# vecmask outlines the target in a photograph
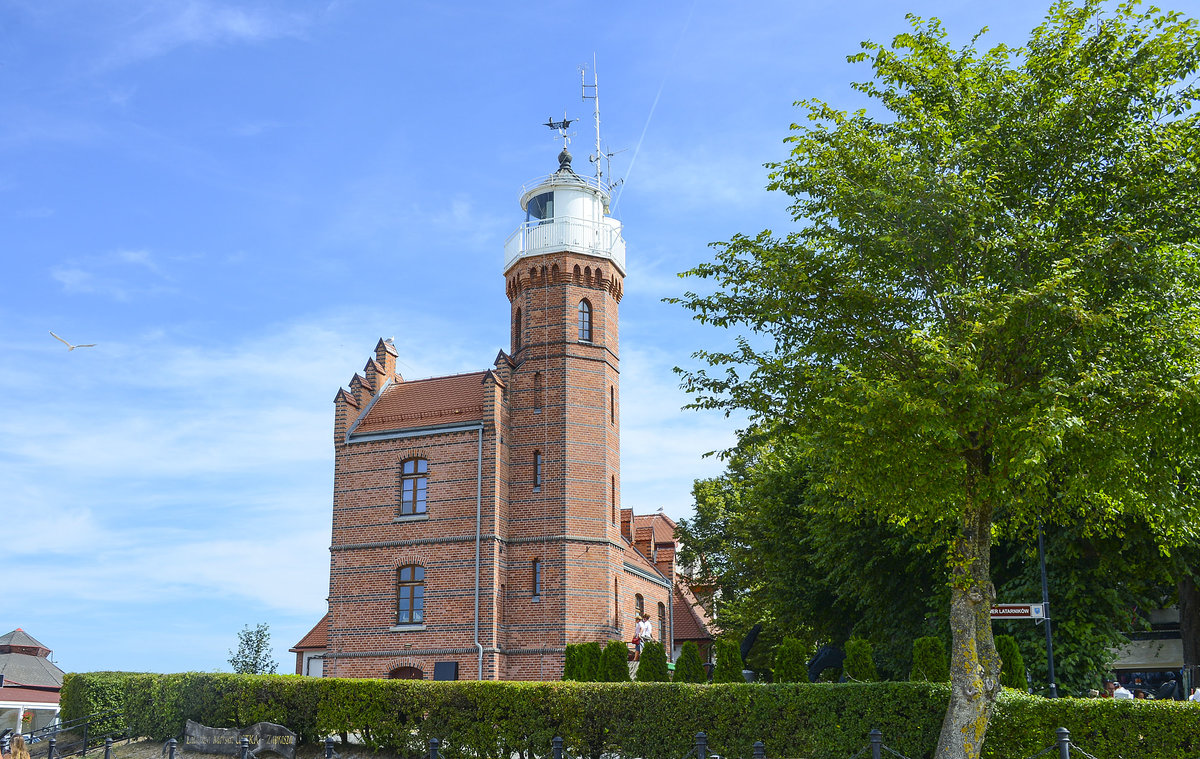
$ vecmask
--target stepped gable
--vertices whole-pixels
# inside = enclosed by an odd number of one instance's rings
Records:
[[[392,384],[378,396],[354,431],[354,435],[433,426],[459,422],[480,421],[483,417],[485,394],[483,380],[488,372],[475,372]]]

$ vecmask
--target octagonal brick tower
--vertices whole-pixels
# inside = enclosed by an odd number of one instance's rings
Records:
[[[504,275],[511,308],[511,370],[508,394],[508,555],[505,563],[511,588],[539,582],[541,591],[522,617],[509,621],[510,645],[515,649],[534,647],[534,639],[545,632],[563,639],[543,640],[545,647],[622,636],[622,614],[628,612],[627,543],[621,535],[620,492],[618,307],[623,291],[625,252],[620,223],[609,215],[610,187],[600,179],[580,176],[571,168],[571,155],[564,147],[556,172],[526,185],[520,202],[527,219],[505,243]],[[509,656],[509,678],[529,675],[518,656]]]

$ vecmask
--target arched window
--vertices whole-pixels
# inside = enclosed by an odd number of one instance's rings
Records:
[[[573,271],[573,276],[574,282],[577,286],[582,283],[581,267],[579,265],[575,265]]]
[[[542,455],[540,451],[535,451],[533,455],[533,484],[535,489],[540,489],[542,482]]]
[[[423,622],[424,599],[424,568],[418,565],[407,565],[397,568],[397,625],[419,624]]]
[[[534,374],[533,383],[534,392],[533,405],[535,412],[541,412],[543,404],[543,375],[539,372]]]
[[[522,340],[522,311],[519,307],[515,310],[513,322],[513,349],[514,353],[521,348]]]
[[[583,299],[578,306],[578,341],[589,342],[592,340],[592,308],[589,300]]]
[[[389,679],[400,679],[419,680],[424,679],[423,672],[418,668],[410,666],[402,666],[394,669],[389,672]]]
[[[427,471],[427,460],[419,458],[405,460],[401,465],[400,486],[400,502],[398,512],[399,516],[408,516],[426,513]]]
[[[658,640],[667,648],[668,652],[671,650],[667,640],[666,615],[665,605],[660,602],[657,607],[658,619]]]
[[[645,612],[644,599],[641,594],[635,594],[635,614],[639,620]]]

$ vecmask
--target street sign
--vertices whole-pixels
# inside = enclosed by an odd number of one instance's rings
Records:
[[[992,606],[990,615],[992,620],[1007,620],[1028,619],[1039,620],[1044,618],[1043,604],[1038,603],[1033,604],[996,604]]]

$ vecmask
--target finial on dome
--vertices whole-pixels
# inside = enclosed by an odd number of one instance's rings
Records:
[[[572,156],[565,146],[558,156],[559,166],[559,171],[573,172],[571,165]]]

